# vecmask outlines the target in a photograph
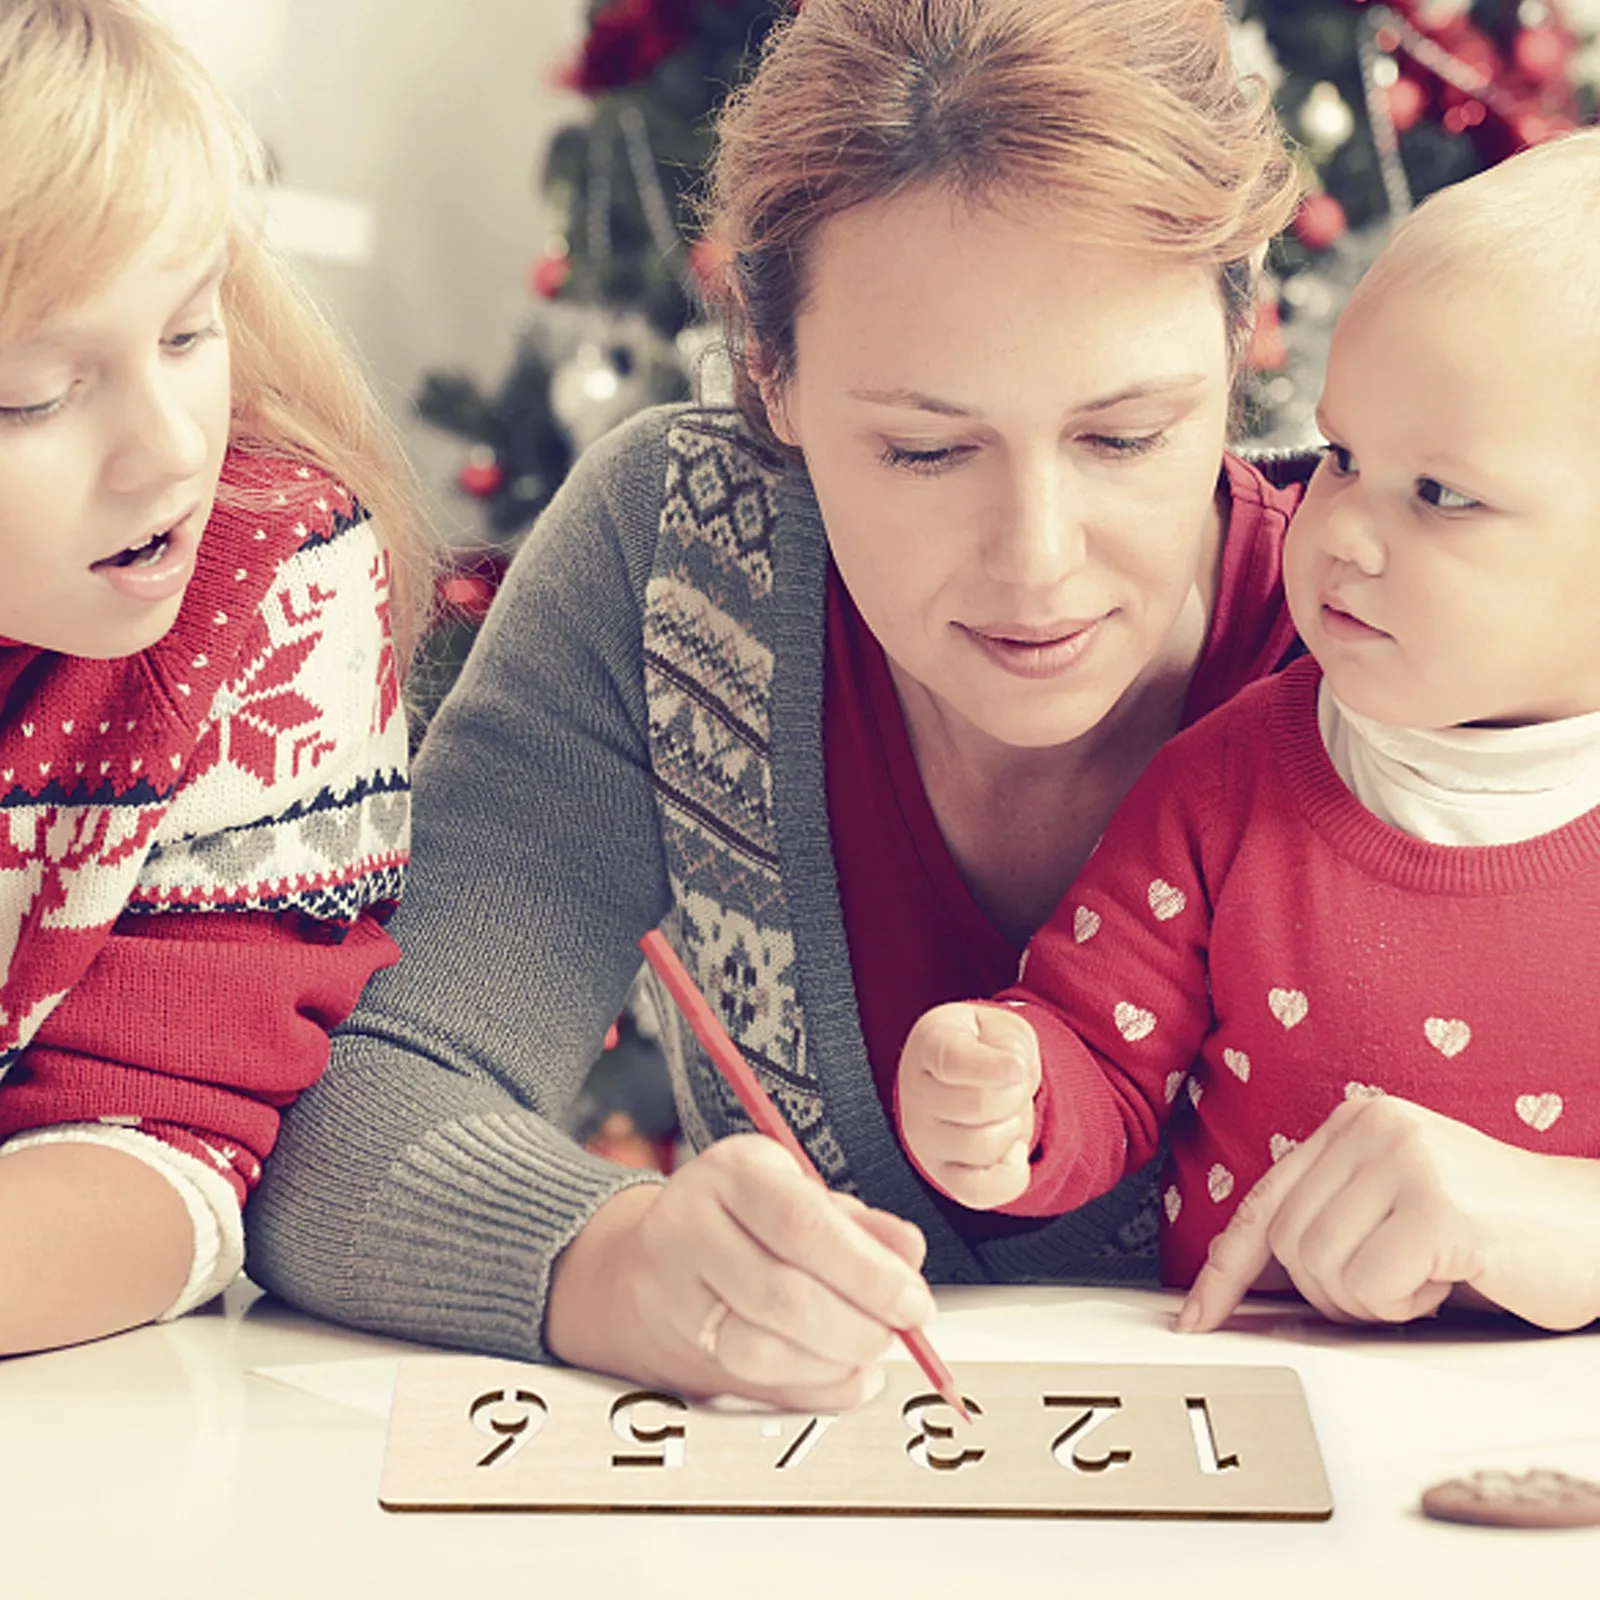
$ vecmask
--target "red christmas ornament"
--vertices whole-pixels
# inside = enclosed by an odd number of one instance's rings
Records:
[[[1293,223],[1295,235],[1309,249],[1318,251],[1327,249],[1347,232],[1347,218],[1341,203],[1331,194],[1323,192],[1309,195],[1302,201]]]
[[[481,623],[491,607],[495,593],[495,585],[483,574],[469,573],[448,577],[439,586],[439,598],[445,608],[473,624]]]
[[[1415,126],[1420,119],[1427,104],[1427,91],[1414,77],[1402,76],[1384,90],[1384,94],[1391,120],[1397,132],[1404,132]]]
[[[1516,36],[1512,45],[1512,57],[1518,69],[1540,86],[1564,87],[1572,51],[1572,40],[1562,29],[1548,26],[1523,28]]]
[[[576,61],[562,76],[566,85],[591,96],[633,84],[647,77],[659,63],[688,43],[695,33],[696,23],[694,0],[616,0],[595,17]]]
[[[1482,103],[1471,99],[1464,99],[1444,111],[1441,121],[1446,131],[1460,134],[1486,121],[1487,112]]]
[[[499,489],[504,479],[503,468],[489,455],[485,458],[474,457],[463,464],[456,477],[457,487],[465,493],[477,498],[489,498]]]
[[[529,287],[534,294],[545,299],[554,299],[565,285],[571,274],[570,257],[563,255],[545,255],[534,264],[529,273]]]
[[[712,293],[722,284],[726,270],[732,261],[732,251],[725,241],[709,234],[696,240],[688,249],[688,264],[697,283],[703,292]]]
[[[1570,118],[1559,112],[1546,112],[1533,107],[1515,116],[1512,123],[1513,132],[1523,146],[1531,146],[1572,131],[1576,125]]]

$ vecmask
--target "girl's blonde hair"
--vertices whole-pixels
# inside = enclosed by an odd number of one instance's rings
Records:
[[[770,32],[757,72],[726,103],[719,121],[706,221],[729,266],[714,292],[735,353],[743,351],[781,384],[793,374],[795,318],[805,303],[808,254],[817,228],[834,214],[924,185],[943,185],[967,203],[1020,201],[1066,208],[1085,243],[1145,250],[1216,267],[1236,368],[1253,323],[1256,269],[1265,246],[1293,215],[1302,187],[1264,85],[1241,84],[1232,60],[1222,0],[806,0],[802,10]],[[764,410],[745,360],[733,362],[740,410],[770,440]]]
[[[173,221],[198,252],[220,237],[229,251],[221,293],[232,361],[231,446],[246,452],[281,454],[321,466],[366,505],[392,560],[394,637],[405,660],[424,626],[432,585],[432,543],[396,431],[347,347],[264,239],[254,205],[265,179],[265,157],[249,126],[196,60],[134,0],[0,0],[0,342],[93,293],[132,260],[159,228]]]

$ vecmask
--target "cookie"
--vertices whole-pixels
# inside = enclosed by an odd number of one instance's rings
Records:
[[[1433,1485],[1422,1495],[1423,1514],[1438,1520],[1500,1527],[1539,1528],[1600,1525],[1600,1483],[1545,1468],[1518,1473],[1489,1469]]]

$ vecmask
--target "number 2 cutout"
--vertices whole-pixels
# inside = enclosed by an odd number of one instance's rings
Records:
[[[1046,1408],[1081,1408],[1081,1415],[1055,1438],[1051,1446],[1052,1457],[1063,1467],[1083,1473],[1100,1473],[1126,1466],[1132,1459],[1132,1451],[1125,1448],[1113,1448],[1098,1456],[1087,1456],[1082,1453],[1082,1443],[1111,1416],[1121,1409],[1121,1399],[1113,1396],[1083,1397],[1047,1395],[1041,1399]]]
[[[540,1396],[528,1390],[507,1388],[483,1393],[468,1407],[468,1418],[478,1431],[499,1437],[500,1442],[475,1464],[479,1467],[489,1467],[516,1454],[539,1433],[548,1417],[548,1407]]]

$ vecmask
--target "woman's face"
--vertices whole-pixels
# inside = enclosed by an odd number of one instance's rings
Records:
[[[1208,267],[1075,243],[1069,213],[969,208],[941,191],[919,191],[835,216],[815,236],[791,380],[764,390],[777,434],[804,452],[842,580],[894,666],[903,694],[925,691],[947,722],[1012,747],[1039,748],[1068,742],[1097,726],[1135,681],[1153,670],[1189,670],[1203,635],[1219,528],[1215,498],[1230,395],[1225,323],[1215,275]]]

